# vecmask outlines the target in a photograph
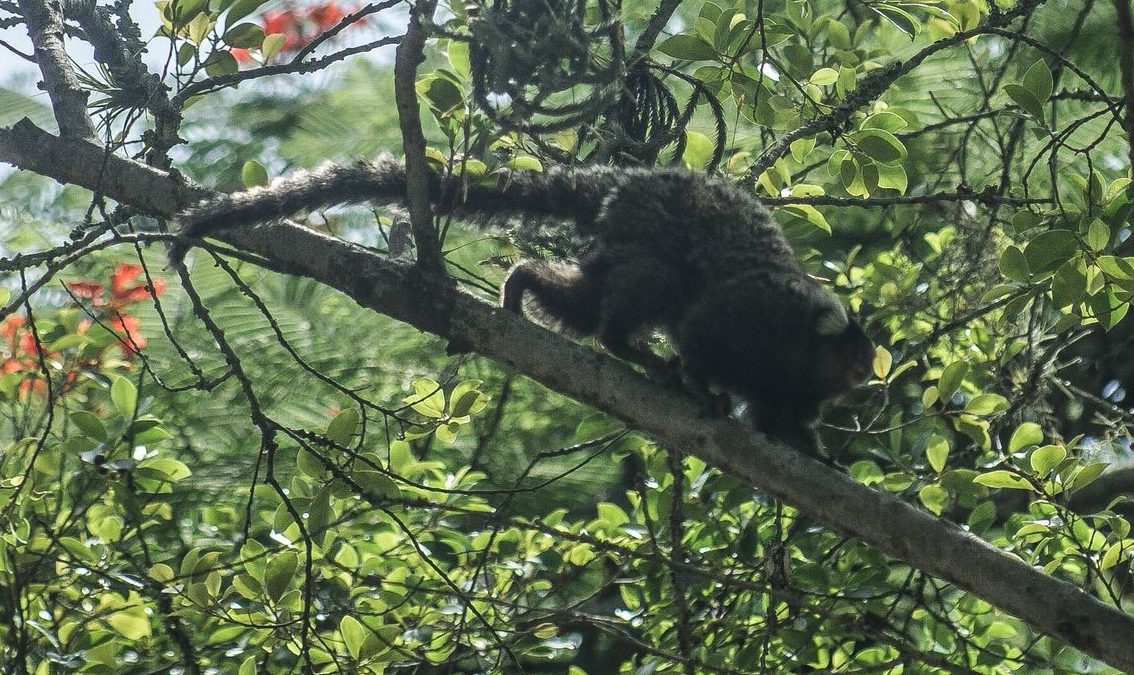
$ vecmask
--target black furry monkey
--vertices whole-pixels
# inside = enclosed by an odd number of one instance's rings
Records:
[[[492,217],[509,214],[574,220],[579,233],[593,239],[593,247],[575,264],[528,260],[515,265],[502,287],[502,306],[520,313],[526,297],[546,316],[574,334],[596,336],[612,354],[657,370],[668,367],[663,359],[637,345],[635,335],[655,328],[667,334],[680,357],[682,374],[699,390],[712,384],[738,395],[753,407],[759,429],[815,455],[818,447],[812,428],[822,403],[853,388],[870,374],[874,345],[834,295],[804,271],[775,221],[755,197],[722,181],[680,169],[643,169],[590,166],[513,173],[494,185],[470,183],[455,211]],[[386,156],[344,167],[329,165],[276,180],[269,185],[203,202],[180,214],[184,226],[170,256],[179,261],[192,240],[230,228],[269,222],[303,210],[357,202],[395,202],[405,197],[405,169],[396,159]],[[439,178],[431,193],[441,195]]]

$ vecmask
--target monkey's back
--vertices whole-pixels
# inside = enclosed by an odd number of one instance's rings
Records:
[[[727,279],[754,269],[800,273],[801,269],[780,228],[755,197],[724,182],[679,169],[663,170],[628,170],[620,176],[604,201],[593,225],[581,223],[580,229],[590,231],[602,245],[639,250],[643,254],[666,260],[697,273],[704,284]]]

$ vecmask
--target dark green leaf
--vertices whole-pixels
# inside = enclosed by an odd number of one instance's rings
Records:
[[[1053,271],[1072,257],[1078,249],[1078,242],[1075,236],[1071,231],[1063,229],[1055,229],[1040,234],[1031,240],[1026,246],[1024,252],[1031,272],[1039,274]]]
[[[717,56],[717,52],[711,45],[699,37],[693,35],[679,34],[670,37],[658,45],[657,49],[667,55],[677,59],[693,61],[706,60],[714,60]]]

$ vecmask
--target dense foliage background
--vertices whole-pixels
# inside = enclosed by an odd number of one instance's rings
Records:
[[[215,242],[194,251],[185,270],[165,266],[162,210],[113,199],[113,177],[86,185],[43,170],[4,173],[0,204],[0,670],[15,673],[283,672],[858,673],[1118,672],[980,599],[837,531],[728,475],[475,354],[446,356],[446,342],[358,306],[353,299]],[[860,483],[894,494],[1121,610],[1129,610],[1134,540],[1130,535],[1132,339],[1131,149],[1122,77],[1129,76],[1129,8],[1100,2],[954,0],[528,1],[346,4],[211,0],[158,0],[156,32],[138,27],[156,8],[123,2],[0,0],[4,45],[40,67],[48,96],[13,85],[0,91],[0,160],[28,169],[20,134],[32,124],[221,190],[252,186],[300,167],[414,149],[415,115],[398,112],[408,90],[420,105],[428,162],[458,199],[461,185],[561,163],[674,164],[716,173],[759,195],[772,208],[812,272],[829,280],[878,345],[872,380],[828,410],[821,431],[828,455]],[[438,217],[436,234],[451,276],[490,301],[509,262],[520,256],[572,257],[579,243],[555,233],[472,227]],[[307,225],[384,253],[396,246],[405,212],[361,207],[309,214]],[[425,62],[413,72],[413,40],[424,39]],[[60,59],[53,25],[76,60]],[[99,162],[72,167],[99,176]]]

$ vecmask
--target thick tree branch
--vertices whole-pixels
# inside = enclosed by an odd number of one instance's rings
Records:
[[[413,266],[390,261],[349,243],[289,223],[230,232],[225,238],[242,249],[264,257],[278,271],[309,277],[343,292],[365,307],[466,345],[562,393],[647,432],[670,447],[685,451],[795,506],[812,517],[992,603],[1044,632],[1120,669],[1134,673],[1133,618],[1068,584],[1046,575],[1024,561],[994,547],[952,523],[938,519],[884,492],[875,491],[789,448],[757,434],[735,421],[706,418],[692,398],[643,377],[609,356],[575,344],[502,309],[490,305]],[[83,158],[104,156],[101,146],[51,136],[25,121],[10,130],[0,130],[0,160],[68,182],[99,187],[110,197],[157,215],[170,215],[202,195],[200,189],[168,178],[164,173],[118,156],[109,156],[104,167]]]
[[[71,67],[63,43],[62,10],[60,0],[19,0],[18,5],[27,22],[28,32],[34,47],[35,57],[43,76],[43,86],[50,98],[56,120],[62,135],[94,140],[95,136],[93,126],[86,109],[88,94],[81,86]]]
[[[429,169],[425,155],[425,137],[421,126],[416,87],[417,66],[424,60],[423,51],[428,32],[422,21],[431,21],[437,0],[420,0],[411,10],[409,25],[401,43],[397,46],[394,70],[396,103],[406,159],[408,213],[417,249],[417,264],[423,269],[436,274],[444,274],[444,266],[429,197]]]

